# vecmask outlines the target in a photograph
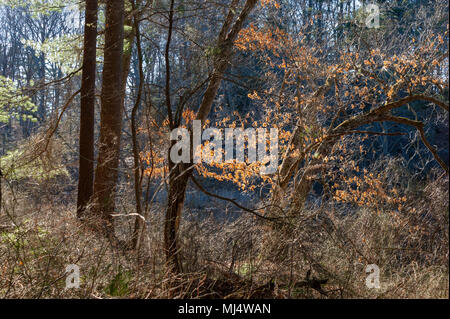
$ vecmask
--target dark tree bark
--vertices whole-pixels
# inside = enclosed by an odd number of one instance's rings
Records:
[[[123,32],[124,18],[124,0],[108,0],[106,6],[106,19],[105,42],[103,76],[102,82],[101,103],[101,116],[99,146],[99,151],[94,182],[94,211],[95,215],[101,216],[106,223],[108,235],[113,235],[112,219],[111,214],[115,208],[115,190],[117,182],[123,110],[122,105],[122,66],[124,31]]]
[[[134,185],[136,205],[136,211],[137,215],[135,222],[135,226],[132,245],[138,252],[142,241],[141,233],[142,234],[145,228],[145,224],[142,218],[141,193],[141,166],[139,154],[139,145],[137,137],[137,114],[142,96],[144,80],[143,61],[143,57],[141,45],[141,39],[137,14],[133,15],[133,23],[136,41],[136,46],[138,58],[139,78],[139,83],[137,95],[132,111],[131,118],[131,126],[132,140],[134,164]],[[136,5],[134,0],[131,1],[133,11],[136,11]]]
[[[84,33],[84,47],[81,92],[80,115],[79,161],[79,173],[77,203],[77,216],[81,218],[93,194],[94,172],[94,131],[95,109],[95,89],[96,67],[96,48],[98,0],[86,0],[85,26]]]
[[[214,99],[218,91],[223,75],[230,63],[233,51],[234,43],[242,27],[244,22],[256,4],[258,0],[247,0],[237,19],[233,22],[235,15],[238,0],[233,0],[231,7],[220,32],[217,43],[219,52],[215,58],[214,67],[200,106],[195,119],[205,122],[211,110]],[[166,213],[164,235],[166,261],[171,271],[177,273],[182,271],[181,264],[179,257],[178,231],[185,198],[186,187],[192,172],[193,164],[176,164],[171,161],[169,156],[169,184],[168,205]],[[171,110],[168,108],[169,116],[169,122],[172,123]],[[167,103],[169,107],[171,103]]]

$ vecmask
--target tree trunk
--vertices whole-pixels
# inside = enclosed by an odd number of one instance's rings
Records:
[[[122,103],[122,68],[123,46],[124,34],[123,30],[124,16],[124,0],[108,0],[106,6],[106,21],[105,42],[103,76],[102,82],[101,103],[101,116],[99,146],[99,151],[94,182],[94,211],[96,215],[101,216],[106,224],[108,235],[113,235],[113,229],[111,213],[113,213],[115,208],[115,190],[117,182],[123,110]]]
[[[94,174],[94,143],[95,97],[96,59],[97,16],[98,8],[97,0],[86,0],[85,26],[84,35],[84,47],[81,92],[80,115],[79,161],[79,173],[77,203],[77,216],[81,218],[93,194]]]
[[[143,57],[141,45],[141,38],[137,13],[133,17],[133,26],[136,39],[136,46],[138,58],[139,78],[139,82],[137,95],[131,116],[131,127],[134,163],[134,184],[137,216],[135,222],[135,226],[132,245],[138,252],[142,241],[142,234],[145,229],[145,224],[142,218],[141,195],[141,165],[139,153],[139,145],[137,135],[137,123],[136,119],[143,91],[143,85],[145,81],[143,67]],[[136,9],[136,3],[132,0],[132,8],[134,12]]]
[[[164,239],[167,265],[172,272],[177,273],[182,272],[181,263],[179,256],[178,232],[180,223],[181,216],[183,209],[187,185],[192,169],[189,169],[189,165],[174,164],[169,158],[169,168],[170,172],[169,179],[168,207],[166,213],[164,232]]]
[[[123,94],[121,98],[122,100],[122,109],[124,106],[126,93],[127,79],[129,74],[133,43],[135,39],[135,27],[131,16],[129,16],[130,12],[128,9],[124,14],[127,17],[124,22],[124,44],[127,44],[124,48],[122,59],[122,90]],[[127,0],[127,3],[131,1]]]
[[[195,119],[205,122],[211,110],[212,105],[219,88],[224,73],[230,63],[230,59],[232,54],[234,43],[242,27],[244,22],[256,4],[258,0],[247,0],[241,12],[235,22],[232,24],[238,2],[234,0],[229,11],[219,35],[217,45],[220,51],[215,58],[214,67],[208,86],[205,92]],[[164,235],[166,259],[168,265],[171,271],[176,273],[182,271],[179,255],[178,231],[185,198],[185,194],[188,181],[192,173],[192,168],[191,164],[174,164],[170,159],[169,154],[169,184],[168,205],[166,213]]]

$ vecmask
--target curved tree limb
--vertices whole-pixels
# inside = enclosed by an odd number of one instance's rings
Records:
[[[237,207],[260,218],[271,221],[273,221],[281,218],[277,218],[264,216],[254,210],[248,208],[241,205],[233,199],[225,197],[212,193],[208,191],[198,182],[194,176],[191,176],[191,178],[194,183],[198,188],[201,191],[207,195],[211,197],[214,197],[231,203]]]
[[[386,120],[384,121],[390,121],[415,127],[419,133],[421,137],[421,139],[424,144],[432,154],[434,158],[445,171],[448,176],[449,174],[449,169],[448,167],[438,154],[437,151],[430,143],[427,139],[424,132],[424,126],[423,122],[418,121],[409,119],[408,118],[393,116],[387,116],[383,118]]]

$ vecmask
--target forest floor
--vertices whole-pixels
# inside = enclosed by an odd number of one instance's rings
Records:
[[[0,219],[0,298],[445,298],[449,298],[448,227],[448,181],[442,180],[426,186],[412,205],[418,208],[416,213],[396,217],[390,212],[361,207],[350,210],[328,204],[304,210],[301,215],[280,226],[275,226],[246,215],[227,221],[217,219],[213,214],[201,209],[186,209],[180,232],[183,275],[168,274],[165,264],[163,246],[163,205],[154,205],[148,220],[145,240],[139,252],[116,248],[106,239],[90,230],[76,218],[74,203],[75,194],[62,192],[53,185],[48,188],[41,185],[26,189],[3,184],[3,204]],[[116,234],[124,240],[131,234],[134,218],[125,214],[133,211],[133,203],[124,200],[119,210],[124,214],[116,218]],[[72,265],[76,265],[80,275],[80,288],[66,288]],[[379,271],[379,288],[365,284],[371,279],[367,265],[375,265]]]

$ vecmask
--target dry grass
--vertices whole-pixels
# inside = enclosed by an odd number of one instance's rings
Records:
[[[45,185],[21,187],[4,185],[2,209],[0,220],[0,298],[267,298],[449,298],[448,237],[448,178],[441,178],[412,188],[409,198],[415,198],[406,205],[416,211],[396,215],[388,210],[375,211],[367,208],[358,208],[326,202],[319,207],[306,209],[298,216],[277,227],[245,215],[231,222],[217,222],[213,216],[199,219],[196,211],[187,211],[181,228],[182,254],[184,274],[177,277],[167,274],[162,247],[163,207],[154,207],[147,222],[148,231],[140,253],[115,248],[106,239],[95,234],[75,218],[72,193],[68,193],[62,202],[59,180]],[[66,267],[70,264],[79,265],[81,275],[80,289],[65,289]],[[368,289],[365,284],[366,277],[365,266],[374,263],[380,268],[380,289]],[[117,217],[118,235],[124,238],[130,233],[133,219],[127,216]],[[132,211],[132,203],[124,203],[123,209]],[[327,280],[319,287],[313,283]]]

